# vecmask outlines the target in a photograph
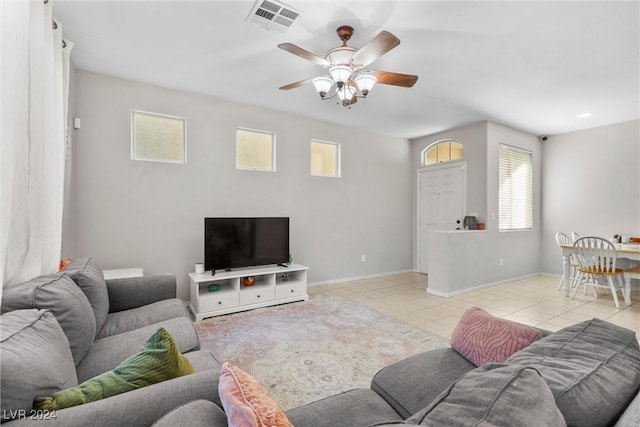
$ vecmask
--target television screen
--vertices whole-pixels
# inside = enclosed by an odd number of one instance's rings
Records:
[[[285,263],[289,261],[289,217],[262,217],[260,218],[205,218],[204,254],[205,270],[217,270]]]

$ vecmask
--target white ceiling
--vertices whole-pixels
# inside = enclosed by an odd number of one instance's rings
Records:
[[[64,37],[74,42],[71,61],[80,69],[250,104],[407,138],[416,137],[483,120],[498,122],[536,135],[561,133],[639,118],[640,7],[638,1],[416,1],[290,1],[286,2],[303,13],[287,32],[267,31],[245,20],[255,1],[155,1],[55,0],[54,15],[62,24]],[[328,50],[341,44],[334,30],[344,24],[356,28],[349,45],[359,48],[384,29],[399,37],[402,43],[367,68],[419,75],[419,80],[412,89],[378,84],[366,98],[347,110],[331,101],[321,101],[311,85],[288,91],[278,91],[279,86],[325,73],[324,68],[277,48],[279,43],[290,42],[323,57]],[[581,113],[592,113],[589,118],[576,118]]]

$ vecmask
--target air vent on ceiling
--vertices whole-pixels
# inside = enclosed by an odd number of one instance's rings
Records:
[[[246,20],[255,23],[264,28],[281,32],[286,31],[295,21],[300,16],[300,12],[282,2],[271,0],[258,0],[252,8]]]

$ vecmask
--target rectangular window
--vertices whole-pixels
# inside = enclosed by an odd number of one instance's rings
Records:
[[[311,143],[311,174],[315,176],[340,177],[340,145],[335,143],[312,140]]]
[[[499,151],[499,230],[519,230],[532,228],[533,194],[532,152],[503,144],[500,144]]]
[[[153,161],[175,163],[186,163],[186,121],[184,118],[132,110],[132,148],[131,159],[138,160]]]
[[[269,132],[244,129],[238,128],[236,134],[236,169],[243,169],[261,171],[275,171],[275,137],[273,133]]]

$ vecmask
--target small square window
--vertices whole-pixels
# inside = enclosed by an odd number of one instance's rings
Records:
[[[312,140],[311,143],[311,174],[315,176],[340,177],[340,145],[335,143]]]
[[[186,121],[184,118],[132,110],[132,148],[131,159],[136,160],[153,161],[175,163],[186,163]]]
[[[275,171],[275,138],[273,133],[269,132],[259,131],[244,129],[237,129],[236,138],[236,168],[261,171]]]

